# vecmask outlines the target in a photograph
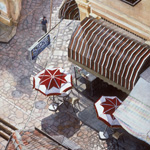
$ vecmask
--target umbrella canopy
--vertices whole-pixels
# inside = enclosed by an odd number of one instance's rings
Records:
[[[34,77],[33,78],[33,88],[34,88],[39,91],[43,94],[47,96],[54,95],[60,95],[62,93],[67,91],[72,88],[73,84],[72,83],[72,78],[71,74],[68,73],[63,70],[65,69],[59,68],[55,68],[49,67],[39,73]]]
[[[122,101],[118,98],[115,96],[102,96],[95,104],[95,108],[97,113],[97,117],[101,120],[106,124],[111,127],[121,127],[121,126],[117,120],[114,116],[113,114],[118,107],[120,104],[121,106]]]

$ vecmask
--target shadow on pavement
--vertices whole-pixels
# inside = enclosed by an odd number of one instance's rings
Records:
[[[128,95],[120,90],[105,82],[100,79],[98,79],[97,84],[99,84],[99,85],[95,90],[93,95],[89,94],[91,93],[90,89],[86,88],[88,85],[87,86],[87,81],[83,78],[79,79],[78,81],[80,85],[80,87],[78,86],[76,86],[76,90],[82,95],[89,99],[95,103],[101,96],[117,96],[121,101],[125,100],[125,99]],[[82,89],[82,84],[85,84],[85,87],[83,88]]]
[[[54,114],[53,114],[45,118],[41,121],[42,131],[43,129],[46,133],[50,134],[48,132],[49,130],[53,130],[57,132],[59,134],[64,136],[68,138],[72,137],[80,128],[81,127],[81,123],[78,119],[66,112],[59,112]]]
[[[144,142],[131,135],[125,131],[126,130],[119,128],[115,129],[111,128],[115,131],[113,132],[117,131],[121,133],[124,133],[117,139],[113,138],[112,135],[113,134],[112,130],[108,127],[107,131],[109,135],[109,139],[106,140],[107,144],[110,145],[111,142],[113,146],[112,146],[111,150],[117,150],[149,150],[150,148],[150,146]],[[96,131],[97,131],[97,135],[99,131],[104,131],[106,126],[106,124],[102,122],[102,121],[97,118],[96,112],[94,108],[94,106],[90,106],[88,107],[82,111],[78,113],[78,117],[82,122]],[[107,146],[109,147],[111,146]]]

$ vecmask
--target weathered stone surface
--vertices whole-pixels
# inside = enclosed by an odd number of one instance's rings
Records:
[[[12,96],[15,98],[17,98],[21,97],[23,93],[20,91],[16,90],[12,92]]]
[[[73,141],[83,149],[92,150],[105,150],[103,149],[116,150],[121,149],[122,143],[118,148],[117,146],[118,142],[116,142],[111,138],[107,141],[101,141],[98,136],[97,132],[86,125],[77,118],[77,113],[83,110],[94,103],[79,93],[75,89],[71,90],[74,92],[69,96],[76,97],[80,96],[81,109],[77,108],[74,113],[72,106],[67,107],[63,104],[59,105],[59,109],[56,113],[48,110],[48,106],[53,101],[48,101],[47,105],[47,97],[41,93],[32,88],[33,81],[33,77],[40,71],[48,66],[52,66],[56,67],[60,66],[69,72],[74,76],[74,72],[73,70],[72,63],[68,62],[67,50],[68,44],[64,39],[69,39],[74,29],[78,22],[76,22],[71,26],[72,30],[64,30],[64,27],[71,21],[67,20],[63,20],[60,26],[60,30],[66,33],[59,32],[61,36],[57,37],[59,44],[54,43],[53,47],[49,47],[42,52],[36,60],[31,61],[27,59],[29,47],[45,33],[40,29],[40,23],[39,19],[44,15],[46,15],[49,22],[49,14],[50,10],[45,8],[49,6],[50,0],[46,1],[40,5],[40,0],[23,0],[20,22],[18,26],[16,35],[8,44],[0,43],[0,76],[1,74],[0,83],[0,116],[5,118],[8,121],[15,126],[20,129],[27,129],[35,127],[43,128],[48,134],[50,130],[56,133],[61,134]],[[42,101],[46,103],[46,107],[42,109],[36,109],[34,105],[36,101]],[[55,11],[52,16],[52,28],[59,21],[57,18],[58,14],[57,11]],[[60,1],[53,1],[53,10],[57,10],[58,10],[57,6],[62,2]],[[51,36],[52,40],[58,31],[58,27],[52,32]],[[0,146],[5,145],[2,140],[0,137]],[[26,14],[31,11],[33,12],[26,16]],[[4,89],[8,87],[8,90]],[[34,10],[35,6],[37,9]],[[116,149],[114,148],[116,145]]]

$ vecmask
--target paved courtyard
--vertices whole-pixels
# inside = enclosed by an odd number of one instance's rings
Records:
[[[43,15],[47,16],[48,22],[50,19],[50,0],[23,0],[21,15],[16,34],[12,40],[8,44],[0,43],[0,76],[1,74],[0,83],[0,117],[4,119],[8,122],[12,124],[19,129],[30,129],[36,127],[40,129],[44,128],[47,129],[49,128],[73,141],[80,146],[83,150],[117,150],[126,149],[125,147],[119,146],[116,140],[112,138],[105,141],[101,141],[98,136],[98,132],[97,132],[82,122],[77,116],[77,114],[93,104],[93,102],[88,99],[74,89],[71,96],[80,98],[80,102],[81,108],[75,112],[73,110],[70,106],[68,109],[62,104],[59,111],[55,113],[48,110],[48,106],[47,102],[48,98],[32,88],[33,83],[33,76],[37,74],[40,71],[48,66],[57,67],[62,67],[73,75],[74,79],[73,65],[68,59],[67,48],[72,34],[79,21],[63,20],[55,29],[50,32],[51,40],[51,45],[47,48],[34,60],[30,60],[28,56],[28,48],[34,44],[44,33],[41,28],[40,19]],[[59,22],[58,15],[58,11],[61,1],[53,1],[53,10],[51,26],[53,27]],[[39,109],[35,108],[35,103],[39,101],[43,101],[46,105],[43,109]],[[4,150],[7,143],[5,140],[0,137],[0,149]]]

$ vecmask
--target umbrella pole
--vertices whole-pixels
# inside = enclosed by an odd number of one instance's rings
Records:
[[[55,105],[54,100],[54,96],[53,94],[53,98],[52,102],[53,100],[52,104],[54,111],[55,109]]]
[[[109,138],[109,136],[107,132],[106,133],[108,126],[106,126],[104,130],[105,131],[100,131],[99,133],[99,137],[101,140],[105,140]]]
[[[49,109],[51,111],[55,111],[56,112],[58,108],[58,106],[56,102],[55,101],[54,94],[53,97],[52,101],[54,101],[50,104]]]
[[[56,109],[57,105],[55,101],[54,94],[53,96],[53,100],[52,105],[54,110],[57,110],[57,107]]]
[[[54,94],[53,96],[53,104],[54,102]]]
[[[108,127],[107,124],[103,133],[105,135]]]

